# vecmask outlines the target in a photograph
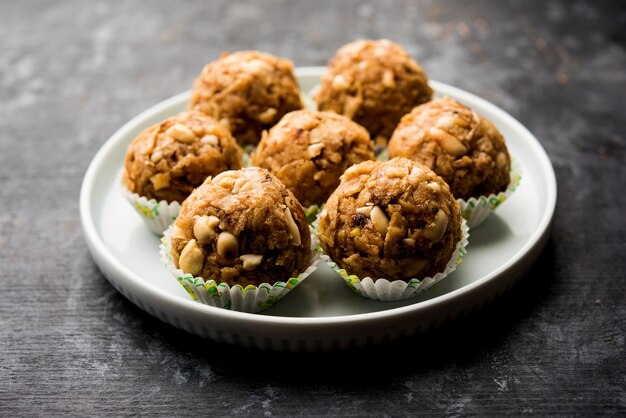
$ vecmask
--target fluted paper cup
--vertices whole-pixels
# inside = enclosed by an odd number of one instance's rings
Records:
[[[510,182],[506,190],[502,192],[476,198],[473,197],[466,200],[462,199],[456,199],[461,208],[461,214],[466,221],[469,228],[476,228],[481,224],[506,200],[515,192],[521,180],[521,170],[519,165],[516,160],[512,159],[510,175]]]
[[[132,206],[140,216],[148,228],[155,234],[161,236],[166,229],[175,221],[181,209],[181,205],[178,201],[168,202],[164,200],[158,201],[154,199],[149,199],[136,193],[130,192],[121,181],[120,187],[121,193]]]
[[[461,238],[457,244],[455,250],[445,268],[442,272],[438,273],[431,277],[426,277],[421,279],[413,278],[406,281],[402,280],[390,281],[384,278],[374,279],[370,277],[360,278],[358,276],[349,274],[346,270],[339,267],[328,255],[324,253],[323,249],[318,244],[317,249],[320,254],[321,259],[342,278],[344,282],[352,291],[361,296],[369,299],[383,301],[397,301],[406,299],[417,296],[439,281],[453,272],[461,262],[466,253],[466,248],[468,244],[469,230],[465,220],[462,220],[461,228],[462,234]],[[316,236],[317,234],[316,224],[313,229]]]
[[[290,278],[284,281],[277,281],[273,283],[262,283],[257,286],[249,285],[244,287],[239,285],[231,286],[212,279],[205,279],[201,277],[196,277],[175,267],[171,252],[171,239],[173,224],[165,231],[160,243],[160,253],[161,259],[167,270],[177,279],[193,300],[208,305],[229,310],[252,313],[258,313],[275,305],[293,289],[316,270],[319,257],[312,244],[312,253],[310,266],[296,277]]]

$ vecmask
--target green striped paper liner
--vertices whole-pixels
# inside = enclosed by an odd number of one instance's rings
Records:
[[[123,180],[123,168],[119,174],[121,192],[125,198],[133,207],[140,216],[148,228],[155,234],[159,236],[163,235],[164,231],[175,221],[181,209],[181,202],[174,201],[168,202],[164,200],[158,201],[154,199],[149,199],[136,193],[133,193],[128,190]],[[242,162],[244,167],[251,166],[250,158],[252,153],[256,150],[256,146],[250,145],[240,146],[242,153]]]
[[[518,162],[512,158],[510,176],[510,182],[506,190],[497,194],[493,194],[476,198],[473,197],[467,200],[461,199],[456,199],[461,208],[461,213],[463,217],[467,222],[469,228],[476,228],[481,224],[506,200],[514,193],[519,186],[521,179],[521,169]]]
[[[290,278],[284,281],[277,281],[273,284],[267,283],[262,283],[257,286],[251,285],[243,287],[239,285],[231,286],[225,283],[219,283],[215,280],[211,279],[206,280],[200,277],[195,277],[175,267],[171,253],[171,243],[172,225],[164,233],[161,239],[160,250],[161,260],[167,269],[178,281],[193,300],[207,305],[230,310],[251,313],[258,313],[275,305],[293,289],[316,270],[319,257],[312,244],[312,255],[311,262],[308,268],[296,277]]]
[[[422,279],[412,278],[407,281],[399,280],[391,281],[381,278],[375,280],[370,277],[360,278],[355,275],[349,274],[346,270],[339,267],[323,250],[319,244],[316,249],[320,254],[320,258],[336,273],[353,292],[365,298],[381,301],[397,301],[412,298],[422,293],[427,289],[453,272],[462,261],[467,252],[466,248],[468,244],[469,234],[469,229],[465,220],[462,220],[461,227],[462,236],[455,248],[455,250],[450,259],[443,272],[438,273],[431,277],[426,277]],[[316,221],[312,228],[314,234],[317,238],[317,231],[318,221]]]
[[[149,199],[136,193],[133,193],[128,190],[122,179],[120,171],[120,190],[122,194],[140,216],[148,228],[156,235],[161,236],[166,229],[176,220],[181,208],[181,204],[178,201],[168,202],[164,200],[158,201],[154,199]]]
[[[312,205],[307,208],[304,209],[305,214],[307,221],[310,226],[316,220],[319,214],[323,209],[323,204],[321,205]]]

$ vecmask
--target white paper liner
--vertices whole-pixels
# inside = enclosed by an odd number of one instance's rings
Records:
[[[294,278],[290,278],[285,281],[278,281],[273,284],[267,283],[262,283],[257,286],[251,285],[244,287],[237,285],[231,287],[225,283],[217,284],[215,280],[208,280],[185,273],[180,269],[175,267],[171,253],[171,242],[173,225],[166,229],[161,239],[160,250],[161,260],[168,271],[172,274],[195,301],[208,305],[229,310],[251,313],[258,313],[273,306],[277,303],[294,288],[315,271],[320,257],[315,250],[316,244],[312,244],[311,264],[306,270]]]
[[[506,190],[497,194],[493,194],[476,198],[473,197],[467,200],[461,199],[456,199],[461,208],[461,213],[463,217],[467,222],[469,228],[476,228],[486,220],[493,212],[501,204],[512,195],[518,187],[521,180],[521,168],[515,159],[511,160],[510,183]]]
[[[129,191],[123,183],[120,186],[121,192],[126,199],[133,207],[141,217],[148,228],[155,234],[161,236],[166,229],[175,221],[181,209],[181,205],[178,201],[168,202],[164,200],[158,202],[154,199],[149,199],[145,197]]]
[[[383,301],[397,301],[406,299],[417,296],[442,279],[454,271],[463,258],[467,254],[466,248],[468,244],[469,230],[465,220],[462,220],[461,228],[462,234],[461,238],[457,244],[455,250],[450,259],[443,272],[438,273],[432,277],[427,277],[420,280],[415,278],[406,281],[400,280],[390,281],[386,279],[382,278],[375,280],[370,277],[361,279],[355,275],[350,275],[345,269],[341,269],[328,255],[324,254],[320,256],[323,261],[341,277],[346,285],[357,294],[363,297],[374,300]],[[318,245],[318,251],[323,251]]]
[[[118,176],[120,178],[121,190],[124,196],[139,214],[145,223],[152,232],[159,236],[163,235],[164,231],[175,221],[181,209],[181,203],[176,201],[168,203],[166,200],[159,201],[141,196],[139,194],[130,192],[126,187],[123,181],[123,170],[121,170]],[[252,145],[248,145],[240,147],[242,151],[242,159],[243,167],[251,167],[250,156],[256,150],[256,146]]]

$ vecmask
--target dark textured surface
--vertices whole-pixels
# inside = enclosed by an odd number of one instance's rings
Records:
[[[0,2],[0,403],[0,415],[208,414],[223,415],[487,415],[626,415],[625,338],[626,168],[626,9],[621,2],[369,2],[165,2],[4,2]],[[554,164],[559,188],[557,215],[551,239],[535,267],[511,293],[475,315],[429,335],[395,344],[351,353],[314,354],[273,354],[230,347],[205,341],[175,330],[146,314],[119,295],[100,274],[85,247],[78,220],[78,191],[88,163],[107,137],[132,116],[163,99],[189,88],[202,66],[223,50],[258,49],[290,57],[299,65],[321,65],[342,44],[358,37],[388,37],[405,45],[432,78],[464,88],[498,104],[526,125],[541,141]]]

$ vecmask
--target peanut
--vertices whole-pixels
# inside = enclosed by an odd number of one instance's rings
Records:
[[[274,119],[277,113],[277,109],[271,107],[269,108],[268,108],[260,114],[259,113],[258,119],[261,123],[265,123],[266,124],[271,123]]]
[[[181,142],[189,144],[193,143],[196,139],[195,134],[186,126],[180,123],[176,123],[164,132],[165,134]]]
[[[243,269],[247,271],[251,271],[257,268],[260,264],[262,260],[263,255],[251,254],[246,254],[239,257],[242,261],[243,263]]]
[[[231,233],[227,231],[224,231],[219,234],[217,241],[216,248],[217,253],[223,258],[228,261],[232,261],[238,257],[238,241],[236,236]]]
[[[219,140],[217,136],[213,135],[206,135],[201,138],[201,142],[204,144],[206,144],[214,146],[218,146],[219,144]]]
[[[292,243],[297,246],[301,245],[301,238],[300,233],[298,227],[295,222],[291,212],[289,208],[285,208],[284,212],[287,220],[287,224],[289,232],[291,236]]]
[[[220,221],[218,217],[214,216],[202,216],[197,218],[194,224],[193,229],[193,233],[196,238],[200,241],[206,241],[213,237],[217,235],[216,227],[219,225]]]
[[[179,260],[179,264],[180,268],[183,272],[188,273],[195,276],[199,274],[202,270],[204,259],[202,252],[198,246],[195,239],[191,239],[186,245],[181,253]]]
[[[349,84],[343,75],[339,74],[334,77],[331,84],[333,89],[337,91],[344,91],[348,89],[349,88]]]
[[[440,209],[437,213],[433,222],[427,225],[424,229],[424,234],[431,242],[435,243],[440,241],[446,232],[449,220],[448,217],[444,211]]]
[[[314,158],[318,156],[322,153],[324,147],[324,143],[315,143],[313,144],[308,146],[307,151],[307,152],[310,157],[310,158]]]
[[[374,206],[370,213],[370,217],[374,227],[382,237],[386,237],[387,227],[388,229],[389,220],[383,210],[378,206]]]

